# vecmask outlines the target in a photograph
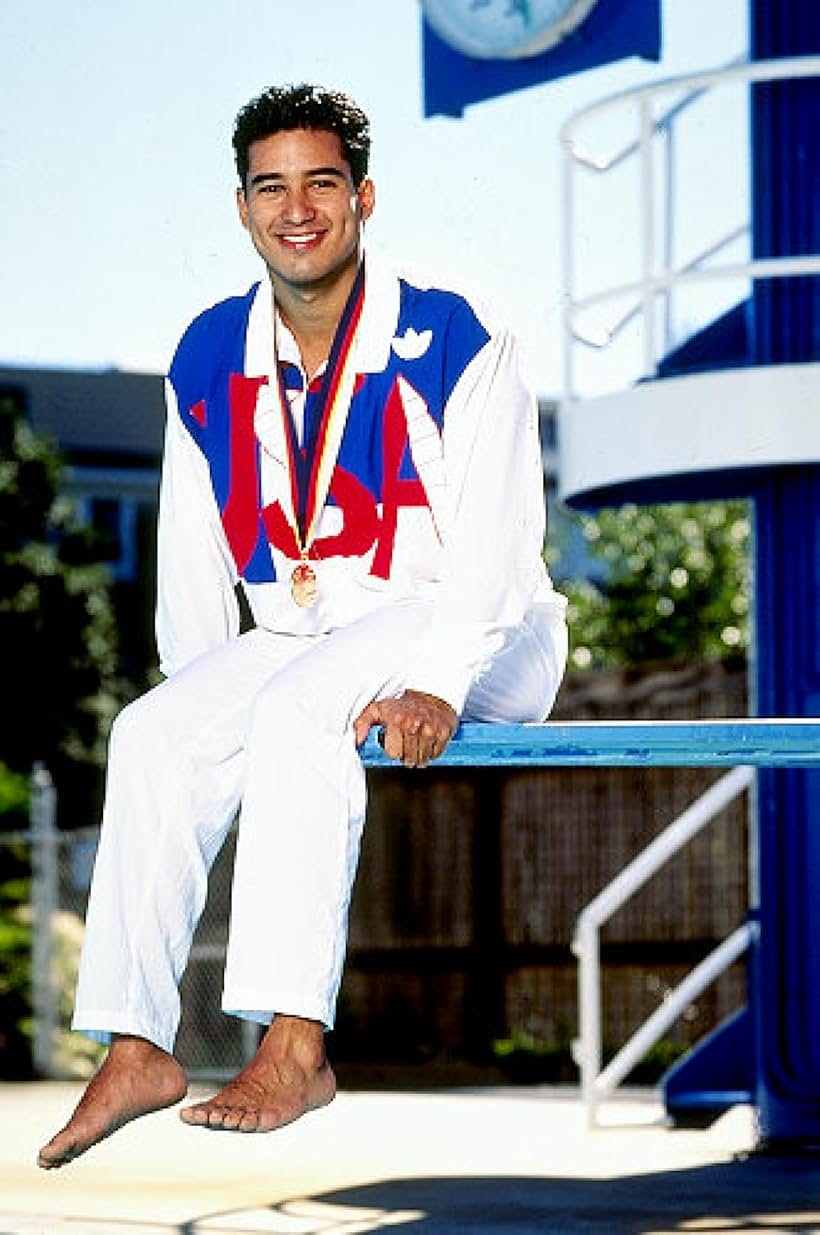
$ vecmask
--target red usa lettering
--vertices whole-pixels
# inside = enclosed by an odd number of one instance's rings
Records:
[[[308,555],[319,560],[337,556],[363,556],[375,545],[370,574],[383,580],[390,577],[400,507],[429,507],[426,493],[419,479],[400,477],[401,465],[409,445],[407,419],[398,386],[393,385],[385,407],[382,436],[382,493],[381,514],[374,496],[354,474],[337,464],[328,490],[342,516],[341,528],[336,535],[317,538]],[[229,490],[221,518],[240,575],[248,565],[258,539],[260,514],[269,543],[291,559],[299,556],[295,535],[278,500],[260,509],[259,453],[252,425],[259,388],[268,379],[234,374],[230,380],[231,416]]]

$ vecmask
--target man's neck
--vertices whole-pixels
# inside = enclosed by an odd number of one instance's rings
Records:
[[[275,280],[273,287],[275,303],[281,317],[295,338],[308,379],[313,376],[329,356],[336,330],[356,276],[357,268],[353,267],[330,285],[317,285],[309,287],[298,287]]]

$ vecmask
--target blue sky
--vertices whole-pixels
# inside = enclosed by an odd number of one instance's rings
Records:
[[[274,82],[312,80],[349,90],[371,115],[378,203],[368,236],[378,247],[466,283],[491,298],[522,339],[540,393],[556,394],[560,383],[559,126],[570,114],[591,101],[641,82],[723,63],[745,50],[745,0],[664,0],[664,57],[660,66],[633,60],[472,107],[462,121],[422,118],[418,0],[314,0],[301,6],[279,0],[45,0],[4,0],[0,9],[0,227],[3,294],[0,300],[0,364],[164,370],[183,326],[205,305],[248,286],[261,270],[236,219],[230,135],[234,114],[247,99]]]

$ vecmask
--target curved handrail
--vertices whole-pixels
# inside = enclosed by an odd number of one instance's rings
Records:
[[[652,377],[659,357],[656,316],[658,298],[664,296],[668,336],[672,293],[682,285],[739,279],[778,279],[820,274],[820,254],[758,259],[707,266],[701,264],[748,232],[747,223],[718,239],[683,265],[672,265],[669,257],[671,226],[671,178],[669,149],[675,121],[689,105],[715,87],[735,83],[750,84],[820,77],[820,56],[805,56],[766,61],[741,62],[641,85],[590,104],[569,117],[559,132],[564,156],[563,198],[564,318],[564,399],[574,399],[574,348],[579,344],[603,352],[636,317],[642,318],[643,355],[638,377]],[[641,189],[636,222],[639,232],[638,262],[641,276],[577,297],[574,293],[574,176],[577,168],[602,176],[632,156],[640,160]],[[630,103],[638,104],[637,135],[609,158],[594,158],[578,143],[578,134],[590,120]],[[655,144],[660,137],[667,140],[665,261],[656,261],[657,223]],[[633,301],[624,313],[606,329],[584,330],[575,321],[580,313],[624,298]],[[662,116],[655,116],[656,100],[683,93]]]
[[[787,277],[796,275],[820,273],[820,255],[755,259],[743,263],[735,263],[701,269],[689,266],[673,269],[663,274],[653,276],[648,281],[655,290],[665,290],[677,282],[692,282],[749,276],[763,278]],[[644,281],[634,281],[630,283],[616,285],[603,291],[574,301],[576,308],[584,308],[640,291],[644,285]]]
[[[751,83],[820,76],[820,55],[797,57],[786,57],[765,61],[742,61],[711,70],[705,70],[648,83],[613,94],[577,110],[564,122],[559,132],[562,141],[579,123],[616,105],[635,99],[641,99],[682,90],[702,91],[716,85],[734,81],[745,81]]]
[[[673,991],[666,1010],[652,1015],[625,1043],[606,1067],[602,1070],[602,1008],[600,934],[602,927],[641,887],[755,781],[752,766],[738,766],[720,778],[630,861],[583,910],[577,919],[572,948],[578,960],[579,1034],[573,1045],[573,1057],[580,1070],[582,1096],[590,1126],[595,1126],[598,1101],[610,1094],[689,1003],[744,950],[750,940],[748,929],[742,928],[724,942]]]

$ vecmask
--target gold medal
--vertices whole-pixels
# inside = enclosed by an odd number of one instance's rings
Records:
[[[309,608],[316,602],[318,594],[318,583],[316,575],[311,566],[305,561],[301,561],[294,569],[291,576],[291,592],[295,603],[302,608]]]

